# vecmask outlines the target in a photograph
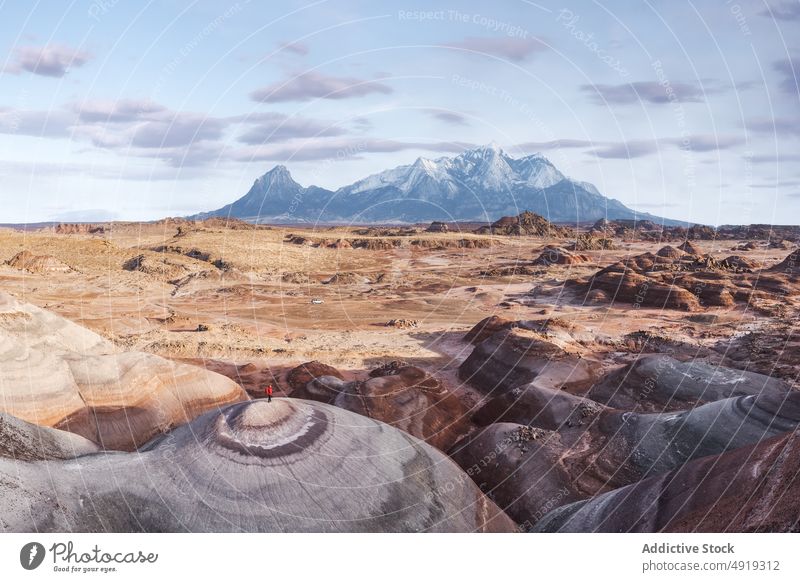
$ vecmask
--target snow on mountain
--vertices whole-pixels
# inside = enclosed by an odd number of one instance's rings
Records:
[[[604,197],[592,184],[569,180],[541,153],[514,159],[493,141],[487,145],[468,150],[454,157],[443,157],[433,160],[421,157],[411,164],[399,166],[367,177],[334,192],[313,186],[304,188],[293,180],[285,166],[277,166],[255,181],[249,192],[237,201],[218,210],[197,216],[227,216],[264,222],[269,220],[335,222],[422,222],[430,220],[461,220],[492,221],[504,215],[515,214],[527,209],[555,222],[585,222],[600,219],[645,219],[672,224],[679,223],[631,210],[618,201]]]
[[[454,192],[463,187],[490,192],[505,191],[522,184],[535,188],[544,189],[566,179],[546,158],[538,154],[519,159],[512,158],[493,141],[489,145],[467,151],[454,158],[445,157],[434,160],[420,157],[413,164],[401,166],[375,174],[341,189],[343,194],[353,194],[390,187],[406,194],[415,192],[424,200],[427,189],[434,187],[446,192]]]

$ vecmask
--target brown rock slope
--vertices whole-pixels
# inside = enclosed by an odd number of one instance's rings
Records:
[[[515,326],[495,333],[477,345],[459,368],[459,377],[485,394],[496,395],[535,381],[537,385],[552,388],[562,388],[571,392],[579,393],[589,388],[595,378],[595,366],[581,356],[580,352],[548,331],[549,327],[556,327],[554,323],[532,322],[534,329],[525,329],[526,322],[515,322]]]
[[[538,532],[795,532],[800,531],[800,510],[797,502],[800,492],[800,432],[790,432],[773,438],[717,456],[700,458],[668,473],[583,501],[561,507],[547,514],[533,529]]]
[[[372,371],[368,380],[348,382],[341,380],[341,374],[320,375],[292,393],[310,399],[335,405],[342,408],[392,425],[443,450],[448,448],[470,428],[467,412],[461,402],[436,379],[419,368],[399,362],[394,365],[383,366]]]
[[[759,264],[747,258],[735,255],[719,260],[708,255],[698,256],[667,245],[654,254],[649,252],[629,257],[602,269],[588,279],[572,279],[566,283],[587,294],[598,288],[616,302],[642,307],[696,311],[708,306],[730,307],[736,304],[765,300],[779,300],[795,297],[800,293],[796,252],[779,264],[767,269],[761,269]]]
[[[21,251],[11,258],[7,263],[9,266],[20,270],[24,270],[33,273],[45,274],[60,273],[67,273],[72,271],[71,267],[52,256],[48,255],[35,255],[28,251]]]
[[[491,226],[484,226],[475,231],[478,234],[491,234],[511,236],[533,236],[559,238],[572,236],[573,230],[555,225],[543,217],[537,214],[527,211],[525,211],[517,216],[509,216],[503,217],[491,224]]]
[[[586,255],[578,254],[565,249],[565,248],[554,245],[549,245],[544,248],[539,256],[531,264],[539,266],[562,265],[574,265],[584,263],[590,260]]]
[[[335,405],[389,424],[419,438],[440,449],[446,450],[461,436],[469,430],[467,411],[456,396],[449,391],[437,380],[419,368],[412,366],[404,366],[396,369],[382,370],[372,378],[362,383],[353,383],[351,389],[339,395],[335,401]]]
[[[304,363],[290,370],[287,375],[287,382],[293,390],[292,397],[309,398],[302,393],[306,385],[312,380],[321,376],[333,376],[343,380],[342,374],[335,368],[315,360]]]
[[[593,400],[618,409],[640,412],[663,412],[683,410],[702,404],[732,397],[765,394],[781,395],[789,391],[789,386],[780,380],[766,375],[709,364],[699,360],[681,362],[663,354],[640,356],[636,361],[608,375],[592,387],[588,394]]]
[[[0,481],[9,485],[0,489],[0,525],[7,532],[408,532],[436,531],[443,532],[514,531],[515,525],[442,453],[409,435],[380,422],[320,403],[282,398],[269,403],[262,400],[232,404],[206,414],[154,440],[135,453],[95,453],[64,461],[20,462],[0,455]]]
[[[596,415],[587,426],[565,423],[559,431],[549,431],[535,426],[538,417],[531,417],[529,426],[511,423],[493,423],[455,446],[451,455],[472,477],[483,491],[488,493],[513,519],[529,528],[551,510],[562,505],[635,483],[645,478],[671,471],[695,459],[717,455],[795,430],[800,422],[800,392],[793,392],[780,396],[769,394],[723,399],[681,413],[644,414],[607,410]],[[564,415],[559,409],[550,414],[546,409],[539,417]],[[550,406],[560,406],[555,399]]]
[[[154,355],[138,352],[122,352],[99,335],[38,307],[20,302],[9,295],[0,293],[0,410],[38,425],[62,428],[81,435],[106,448],[129,450],[141,445],[158,433],[183,423],[210,409],[247,398],[242,388],[228,378],[190,365],[176,363]]]
[[[588,425],[605,407],[590,399],[570,394],[562,390],[542,387],[533,383],[520,386],[491,399],[478,409],[472,419],[482,426],[500,422],[505,422],[532,426],[548,430],[558,430],[563,428]]]

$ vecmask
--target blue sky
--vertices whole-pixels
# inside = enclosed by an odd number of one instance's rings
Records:
[[[705,223],[800,223],[800,1],[792,0],[593,2],[347,2],[139,2],[112,0],[0,3],[0,180],[0,223],[52,220],[152,219],[214,209],[243,195],[254,179],[277,164],[285,164],[298,182],[336,188],[383,169],[425,157],[452,155],[467,147],[497,141],[513,156],[541,152],[569,177],[594,183],[603,193],[642,211]]]

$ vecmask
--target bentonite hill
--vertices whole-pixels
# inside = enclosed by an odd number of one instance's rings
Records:
[[[800,227],[683,227],[620,219],[574,229],[556,225],[530,211],[482,225],[443,222],[395,227],[277,227],[220,219],[54,226],[37,230],[0,229],[0,528],[12,532],[107,531],[390,532],[796,531],[800,525],[800,391],[800,337]]]

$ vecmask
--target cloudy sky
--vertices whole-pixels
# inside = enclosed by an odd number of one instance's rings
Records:
[[[90,0],[0,3],[0,174],[0,223],[54,220],[152,219],[214,209],[243,195],[255,179],[276,164],[285,164],[299,183],[335,188],[375,172],[423,157],[451,156],[470,146],[496,141],[514,156],[540,151],[569,177],[592,182],[604,193],[632,207],[668,217],[707,223],[800,223],[800,0],[672,0],[556,2],[517,0],[486,2],[387,2],[338,0],[263,2]]]

